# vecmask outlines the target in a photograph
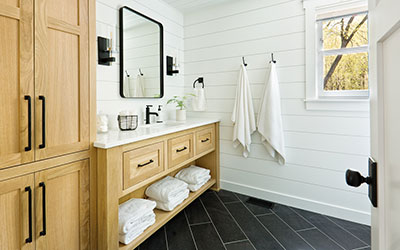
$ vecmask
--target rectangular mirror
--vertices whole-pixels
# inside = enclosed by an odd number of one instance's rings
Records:
[[[162,24],[128,7],[125,6],[120,9],[120,95],[125,98],[159,98],[163,97],[163,87],[164,83],[163,66],[163,28]]]

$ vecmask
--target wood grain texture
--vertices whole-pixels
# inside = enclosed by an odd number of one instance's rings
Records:
[[[35,92],[36,96],[42,95],[46,97],[46,148],[36,150],[36,158],[41,159],[89,149],[89,122],[90,118],[89,105],[89,56],[88,51],[89,47],[88,34],[88,0],[74,1],[38,0],[36,4],[37,15],[35,15],[36,25],[35,36],[36,42],[35,50],[36,56],[35,65]],[[36,98],[36,145],[42,144],[42,115],[41,108],[42,102]],[[66,11],[61,11],[60,6],[64,6]],[[78,19],[73,23],[69,18]],[[77,13],[79,16],[74,17],[73,13]],[[56,4],[58,9],[54,11]]]
[[[123,176],[124,174],[123,185],[124,189],[128,188],[152,176],[161,172],[165,170],[164,157],[164,142],[160,142],[155,144],[151,144],[147,146],[123,153]]]
[[[38,236],[43,227],[42,220],[43,209],[42,204],[43,197],[41,188],[39,187],[39,183],[44,182],[46,186],[46,213],[47,235],[37,238],[36,249],[50,250],[55,249],[63,249],[67,250],[72,249],[80,250],[89,249],[89,160],[81,161],[39,172],[35,174],[35,184],[36,190],[35,194],[36,214],[36,232]]]
[[[196,145],[195,150],[196,154],[198,154],[208,150],[216,148],[215,147],[215,125],[211,125],[204,129],[197,131],[195,134]]]
[[[2,89],[0,93],[0,129],[2,132],[0,135],[0,169],[6,167],[29,162],[34,160],[33,150],[26,152],[24,148],[28,146],[28,104],[24,97],[26,95],[33,97],[33,0],[22,1],[19,9],[19,5],[12,1],[5,2],[14,5],[8,5],[2,3],[0,15],[0,42],[2,45],[0,49],[3,58],[0,62],[0,85]]]
[[[121,249],[132,249],[142,242],[207,189],[214,186],[214,189],[219,189],[219,130],[215,128],[216,124],[211,126],[203,126],[125,145],[108,149],[97,149],[98,175],[97,174],[98,185],[98,222],[98,249],[117,249],[118,245]],[[118,240],[118,205],[127,200],[134,197],[145,197],[144,193],[148,186],[168,175],[173,176],[183,168],[197,163],[197,160],[204,168],[210,168],[212,176],[212,180],[196,193],[192,193],[188,199],[171,212],[167,213],[156,211],[157,215],[157,223],[131,244],[127,246],[119,245]],[[164,163],[164,171],[151,175],[146,173],[146,179],[140,179],[140,182],[123,189],[123,178],[128,176],[134,181],[135,176],[123,174],[123,169],[126,165],[130,165],[134,161],[134,166],[155,156],[152,152],[156,150],[164,153],[163,160],[159,160]],[[215,147],[194,155],[194,136],[196,132],[205,130],[212,127],[215,135]],[[178,156],[175,160],[175,164],[168,161],[169,152],[177,149],[181,149],[183,145],[190,146],[189,156],[185,153],[184,157]]]
[[[29,186],[33,191],[34,185],[34,178],[32,174],[4,181],[0,181],[0,229],[2,233],[0,235],[0,249],[3,250],[15,249],[26,250],[30,250],[35,248],[35,243],[34,238],[32,243],[25,243],[25,239],[29,237],[28,210],[28,194],[24,189]]]
[[[187,160],[193,157],[194,153],[194,138],[193,140],[194,134],[190,133],[188,134],[169,139],[168,142],[168,166],[169,168],[174,166]]]

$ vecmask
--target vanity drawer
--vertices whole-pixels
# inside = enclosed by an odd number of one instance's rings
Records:
[[[150,177],[163,171],[164,169],[164,142],[159,142],[123,153],[123,188],[126,189],[145,180]]]
[[[188,134],[171,139],[168,140],[168,160],[169,164],[168,167],[171,168],[193,157],[194,156],[193,147],[193,133],[189,133],[191,134]]]
[[[196,132],[196,137],[195,135],[196,141],[196,154],[199,154],[212,149],[215,149],[215,129],[214,125],[201,129]]]

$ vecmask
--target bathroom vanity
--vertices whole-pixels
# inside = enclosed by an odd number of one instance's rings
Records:
[[[97,201],[98,209],[98,249],[104,250],[109,249],[134,249],[208,189],[220,190],[219,163],[219,120],[205,119],[199,120],[190,119],[183,123],[172,122],[160,125],[143,126],[134,131],[127,132],[115,131],[97,135],[97,141],[93,144],[97,148],[98,180],[98,197]],[[193,164],[210,170],[212,179],[196,192],[191,192],[188,198],[171,212],[167,212],[155,209],[156,217],[156,223],[144,231],[145,232],[128,245],[119,243],[118,234],[118,205],[132,198],[146,198],[144,193],[148,186],[168,175],[173,176],[180,170]]]

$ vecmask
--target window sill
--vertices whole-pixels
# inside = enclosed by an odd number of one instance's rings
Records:
[[[334,99],[306,99],[305,102],[306,108],[307,110],[332,111],[351,111],[368,112],[369,110],[369,98],[361,99],[341,99],[338,98]]]

